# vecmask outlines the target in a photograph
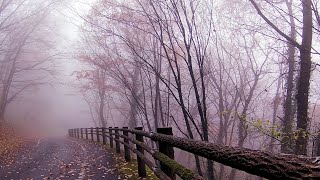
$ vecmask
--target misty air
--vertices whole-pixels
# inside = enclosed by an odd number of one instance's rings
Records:
[[[79,0],[0,0],[0,180],[37,180],[42,179],[133,180],[137,179],[154,180],[202,180],[320,179],[320,3],[316,0]]]

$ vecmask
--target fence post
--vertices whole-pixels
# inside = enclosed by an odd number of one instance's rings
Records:
[[[86,141],[87,139],[88,141],[88,128],[85,128]]]
[[[79,128],[77,128],[77,137],[79,140],[80,135],[79,137]]]
[[[82,140],[83,138],[83,128],[80,128],[81,138]]]
[[[115,136],[116,142],[115,140],[116,146],[116,153],[120,153],[120,147],[119,136],[119,132],[118,127],[114,127],[116,128],[115,132]]]
[[[174,159],[174,151],[173,146],[170,145],[166,143],[162,142],[158,142],[159,144],[159,152],[160,152],[166,155],[172,159]],[[160,162],[160,167],[163,172],[169,177],[172,179],[175,179],[175,174],[172,169],[171,169],[167,166]],[[172,128],[170,127],[166,128],[157,128],[157,133],[168,135],[173,135]]]
[[[93,131],[93,127],[90,128],[91,133],[90,131],[91,135],[91,140],[94,141]]]
[[[99,127],[96,127],[96,130],[97,142],[100,142],[99,129]]]
[[[105,134],[106,128],[104,126],[102,129],[102,139],[104,146],[106,143],[106,139]]]
[[[138,167],[138,171],[139,177],[146,177],[146,172],[145,163],[138,155],[137,157]],[[143,142],[143,136],[139,134],[136,134],[136,140],[141,142],[142,144]],[[144,154],[144,150],[141,146],[137,145],[136,146],[137,150],[142,154]],[[143,128],[141,127],[136,127],[135,130],[143,130]]]
[[[130,151],[128,147],[126,146],[124,146],[124,148],[125,158],[126,162],[130,161],[131,157],[130,156]],[[123,131],[123,135],[127,137],[129,137],[128,131]],[[129,144],[129,140],[124,138],[124,142],[128,144]],[[123,129],[128,129],[128,127],[123,127]]]
[[[112,129],[111,128],[113,127],[109,127],[110,143],[110,147],[113,148],[113,140]]]

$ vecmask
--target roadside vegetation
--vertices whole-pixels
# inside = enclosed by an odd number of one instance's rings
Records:
[[[147,177],[145,178],[140,178],[138,174],[138,168],[137,161],[135,158],[131,157],[131,161],[126,163],[123,153],[119,153],[121,154],[116,153],[115,149],[110,148],[109,146],[105,146],[107,150],[107,151],[111,153],[114,161],[115,166],[119,173],[122,179],[139,180],[137,179],[153,180],[157,180],[160,178],[157,178],[150,168],[146,167],[147,173]]]

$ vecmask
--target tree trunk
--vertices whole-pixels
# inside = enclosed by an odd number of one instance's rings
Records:
[[[293,112],[293,102],[292,104],[293,99],[294,79],[295,57],[295,46],[290,43],[288,43],[288,56],[287,60],[288,66],[287,84],[286,91],[286,96],[284,104],[284,117],[282,127],[283,125],[282,133],[285,135],[282,137],[281,152],[284,153],[292,153],[293,143],[292,130],[293,132],[293,120],[295,112],[294,110]],[[287,0],[286,3],[288,9],[288,13],[290,20],[290,24],[291,28],[290,33],[290,38],[294,39],[295,41],[296,37],[296,28],[292,10],[292,0]]]
[[[100,122],[102,126],[102,127],[106,127],[106,122],[104,116],[104,104],[105,106],[104,98],[105,100],[104,96],[106,95],[102,94],[104,95],[100,95],[100,99],[99,112],[99,116]]]
[[[9,56],[11,55],[5,56],[8,58],[5,60],[9,60],[12,61],[12,64],[8,66],[10,66],[8,77],[5,78],[7,79],[4,79],[3,89],[1,93],[0,106],[0,121],[3,121],[4,119],[6,109],[8,102],[8,97],[12,83],[16,69],[16,64],[22,50],[26,42],[28,35],[22,42],[21,44],[14,48],[17,48],[16,52],[14,53],[14,57]],[[10,51],[11,52],[6,52],[9,54],[13,53]]]
[[[100,123],[102,127],[107,127],[104,115],[105,97],[106,90],[105,83],[105,78],[106,74],[105,74],[104,70],[97,70],[98,81],[98,85],[99,103],[99,117]]]
[[[138,89],[138,82],[140,71],[140,67],[138,63],[136,61],[136,65],[134,67],[134,73],[132,77],[132,85],[130,101],[130,105],[129,124],[129,128],[133,128],[132,129],[137,126],[137,122],[136,118],[138,105],[137,103],[138,99],[137,93]]]
[[[256,74],[255,77],[254,82],[249,92],[248,98],[244,100],[245,102],[241,115],[241,116],[238,115],[239,122],[238,127],[238,147],[242,148],[247,137],[247,131],[245,123],[247,116],[247,111],[249,107],[249,105],[253,96],[253,93],[257,85],[259,78],[259,74]],[[235,178],[236,173],[236,169],[233,168],[230,174],[229,179],[232,180]],[[242,87],[243,89],[243,84]]]
[[[297,101],[297,126],[298,136],[296,141],[295,152],[297,154],[307,155],[307,150],[308,136],[307,129],[309,120],[308,115],[308,100],[310,83],[311,69],[311,56],[312,34],[312,4],[311,0],[302,0],[302,4],[303,8],[302,12],[303,14],[303,23],[302,42],[300,50],[300,71],[297,90],[298,90],[296,97]]]
[[[273,110],[272,121],[272,125],[273,127],[271,128],[274,128],[276,121],[278,108],[281,101],[280,98],[281,100],[280,93],[280,87],[282,82],[282,78],[279,78],[277,84],[276,94],[273,102]],[[274,151],[275,137],[271,137],[270,143],[268,149],[268,151],[272,152]],[[282,67],[280,67],[280,73],[282,73]],[[275,129],[271,130],[274,131],[275,131]]]
[[[313,150],[314,150],[315,157],[316,156],[320,156],[320,131],[318,131],[317,134],[315,141],[315,146]]]

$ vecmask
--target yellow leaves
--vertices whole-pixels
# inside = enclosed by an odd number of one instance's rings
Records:
[[[294,141],[295,140],[297,140],[299,136],[296,130],[293,134]]]
[[[260,119],[258,119],[256,123],[257,128],[258,127],[262,127],[263,121]]]
[[[264,134],[266,134],[273,137],[277,139],[281,139],[283,135],[280,131],[280,125],[275,124],[273,125],[270,120],[269,120],[255,119],[257,120],[247,121],[245,122],[253,127],[253,130],[257,129],[258,130]]]
[[[299,130],[295,130],[293,133],[293,139],[296,140],[299,138],[300,135],[302,138],[306,138],[308,136],[308,132],[304,130],[300,129]]]
[[[272,128],[271,133],[272,131],[272,136],[278,139],[281,135],[282,134],[278,131],[276,130],[278,129]]]

